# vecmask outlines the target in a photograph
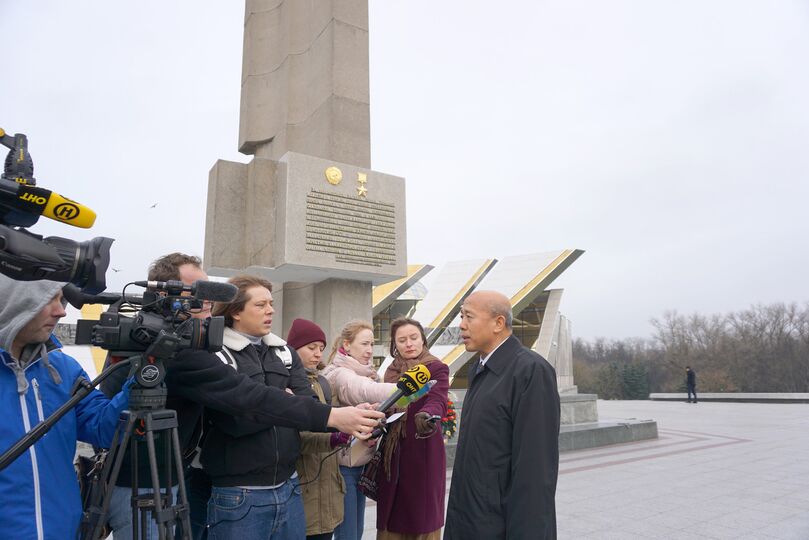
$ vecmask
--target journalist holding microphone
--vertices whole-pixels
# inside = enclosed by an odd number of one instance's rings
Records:
[[[444,510],[446,475],[446,458],[440,419],[446,415],[450,368],[430,353],[426,346],[426,338],[422,325],[417,321],[407,318],[398,318],[391,323],[391,336],[390,353],[394,360],[384,375],[384,382],[395,382],[409,369],[423,364],[436,384],[424,396],[409,404],[404,410],[406,416],[393,423],[382,444],[383,466],[377,470],[377,527],[379,540],[440,540],[440,532],[444,522]],[[388,412],[400,412],[399,408]]]

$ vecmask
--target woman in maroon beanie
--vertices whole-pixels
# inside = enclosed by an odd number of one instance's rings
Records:
[[[347,443],[349,437],[341,433],[321,433],[301,432],[301,454],[298,459],[296,466],[300,479],[306,519],[306,539],[311,540],[330,539],[334,530],[343,520],[343,494],[345,490],[343,477],[339,470],[337,453],[326,458],[336,446]],[[321,362],[326,343],[326,337],[322,329],[312,321],[295,318],[288,334],[287,344],[298,352],[306,371],[313,390],[322,403],[331,404],[331,389],[327,380],[318,373],[324,366]],[[317,477],[320,463],[324,458],[322,469]]]
[[[398,318],[391,323],[391,338],[390,353],[395,359],[384,375],[385,382],[396,382],[402,373],[418,364],[423,364],[430,370],[431,378],[437,382],[428,393],[407,407],[406,416],[393,424],[383,443],[383,464],[378,471],[377,540],[440,540],[440,529],[444,524],[444,510],[446,475],[446,463],[445,448],[441,431],[441,418],[446,416],[449,382],[449,367],[428,352],[423,327],[419,322],[408,318]]]

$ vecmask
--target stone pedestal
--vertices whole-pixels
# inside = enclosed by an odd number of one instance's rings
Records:
[[[316,321],[332,340],[347,321],[356,318],[371,320],[371,287],[406,275],[405,179],[359,167],[287,151],[280,161],[257,157],[247,165],[219,160],[210,171],[204,260],[206,269],[211,275],[230,276],[240,273],[251,273],[263,276],[273,282],[276,307],[274,332],[284,336],[294,318],[301,317]]]

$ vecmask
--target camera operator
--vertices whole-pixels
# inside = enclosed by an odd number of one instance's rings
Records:
[[[254,381],[226,364],[216,354],[198,350],[183,350],[167,365],[166,384],[168,391],[166,407],[177,411],[179,436],[184,455],[190,458],[200,441],[202,412],[205,407],[233,416],[247,416],[267,427],[275,426],[320,432],[333,428],[358,437],[366,438],[384,415],[373,410],[351,407],[331,408],[308,396],[293,396],[279,388]],[[187,284],[207,278],[199,258],[173,252],[153,262],[147,279],[161,281],[180,280]],[[192,467],[187,481],[190,486],[188,492],[192,526],[192,539],[201,538],[206,522],[210,481],[201,469]],[[123,383],[123,377],[117,377],[117,385],[113,384],[114,373],[110,378],[110,384],[102,388],[110,394]],[[118,484],[128,483],[131,473],[122,469]],[[195,317],[209,317],[210,308],[207,304]],[[131,489],[127,489],[125,513],[131,518],[131,510],[128,503]],[[138,485],[151,487],[150,478],[138,478]],[[158,449],[157,454],[159,463],[163,454]],[[116,535],[116,539],[129,537]]]
[[[131,458],[127,449],[111,498],[107,518],[116,540],[132,538],[132,512],[130,502],[132,487]],[[201,269],[201,261],[198,257],[177,253],[171,253],[154,261],[149,268],[148,279],[158,281],[178,280],[189,285],[198,280],[207,280],[209,276]],[[165,408],[176,410],[178,418],[178,431],[183,449],[192,448],[201,433],[198,406],[169,393]],[[210,491],[210,482],[200,469],[192,469],[186,479],[192,529],[196,523],[204,528],[206,507]],[[137,482],[139,494],[149,493],[153,490],[147,452],[141,451],[138,457],[138,475]],[[159,479],[164,492],[165,454],[164,446],[170,442],[166,437],[155,440]],[[106,395],[114,395],[120,388],[126,376],[120,372],[113,374],[99,386]],[[210,317],[211,303],[205,302],[201,310],[190,316],[203,319]],[[158,534],[156,525],[150,514],[148,538],[157,538]],[[177,500],[177,479],[173,477],[172,500]],[[104,368],[122,359],[109,355]],[[110,311],[117,311],[121,302],[110,307]]]
[[[63,284],[51,281],[15,281],[0,274],[0,355],[3,365],[0,369],[0,403],[4,416],[0,430],[0,448],[7,448],[70,399],[76,379],[88,377],[77,361],[60,350],[61,345],[52,333],[59,319],[65,315],[62,293]],[[53,426],[49,432],[0,473],[0,531],[11,538],[62,539],[75,537],[82,513],[78,484],[73,464],[77,439],[102,447],[109,447],[118,422],[119,413],[128,406],[128,386],[110,400],[97,390],[91,392]]]

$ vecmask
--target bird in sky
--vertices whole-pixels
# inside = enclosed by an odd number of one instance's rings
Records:
[[[158,203],[157,202],[155,203],[149,207],[151,208],[149,209],[152,209],[156,207]]]
[[[116,273],[121,271],[121,269],[118,269],[113,267],[112,269],[115,273],[116,271]]]

